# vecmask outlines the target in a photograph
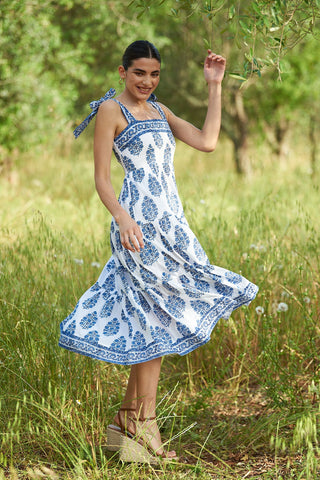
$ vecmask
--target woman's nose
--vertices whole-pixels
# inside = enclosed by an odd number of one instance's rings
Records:
[[[152,77],[146,76],[143,79],[143,84],[146,86],[148,86],[152,84]]]

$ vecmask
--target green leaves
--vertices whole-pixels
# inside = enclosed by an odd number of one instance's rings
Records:
[[[281,59],[290,49],[301,41],[309,33],[316,34],[316,20],[320,20],[319,0],[313,1],[290,0],[290,2],[279,0],[272,2],[265,0],[244,1],[240,2],[220,0],[215,2],[206,0],[178,0],[165,2],[169,13],[177,18],[187,18],[194,16],[203,26],[203,30],[207,29],[208,34],[207,45],[212,45],[213,31],[216,36],[227,34],[234,41],[244,57],[248,56],[248,50],[259,50],[259,60],[250,60],[252,68],[245,67],[239,74],[246,77],[254,73],[261,77],[261,69],[263,65],[272,65],[277,69]],[[156,11],[164,2],[160,0],[132,0],[130,5],[140,10],[141,14],[152,11]],[[257,56],[249,54],[253,58]]]
[[[310,34],[317,35],[316,25],[319,18],[319,1],[245,0],[240,2],[221,0],[140,0],[109,2],[93,2],[89,0],[47,0],[43,2],[31,2],[27,0],[1,0],[0,47],[2,54],[0,61],[0,143],[6,150],[27,148],[30,144],[45,140],[51,135],[66,128],[72,131],[72,123],[76,124],[87,111],[87,104],[93,98],[99,98],[109,87],[117,85],[118,79],[117,69],[125,47],[138,38],[145,38],[155,43],[163,55],[163,65],[164,71],[158,91],[159,97],[168,98],[171,107],[179,115],[191,116],[196,122],[201,119],[205,96],[201,65],[207,48],[226,55],[228,61],[226,79],[244,87],[245,80],[258,81],[265,71],[275,70],[278,78],[283,77],[282,60]]]

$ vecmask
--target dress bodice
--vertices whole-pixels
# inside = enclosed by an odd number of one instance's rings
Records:
[[[113,147],[116,157],[123,167],[126,172],[128,171],[128,158],[132,163],[131,168],[142,168],[151,163],[157,163],[159,168],[161,166],[159,160],[165,157],[167,162],[172,163],[175,147],[175,141],[163,110],[157,102],[150,101],[150,103],[159,113],[161,118],[150,119],[146,120],[136,120],[129,110],[120,102],[116,99],[114,99],[119,105],[124,116],[129,124],[124,129],[114,140]],[[153,173],[159,173],[158,168],[155,167],[151,170],[157,170]]]

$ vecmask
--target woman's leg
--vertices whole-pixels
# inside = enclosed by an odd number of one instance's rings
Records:
[[[158,455],[163,453],[161,438],[159,430],[157,425],[156,420],[149,420],[148,417],[155,417],[156,413],[156,400],[157,390],[161,367],[161,358],[157,358],[150,361],[138,364],[132,366],[125,396],[121,408],[126,409],[131,409],[135,408],[135,412],[130,413],[123,410],[119,411],[116,417],[120,417],[120,422],[122,425],[126,424],[130,432],[138,434]],[[175,457],[175,452],[168,452],[168,457]],[[129,421],[130,417],[136,417],[139,421]]]
[[[130,374],[126,391],[125,396],[122,402],[121,408],[127,408],[131,410],[132,409],[136,410],[137,406],[137,375],[136,371],[137,369],[137,365],[132,365],[131,368]]]
[[[150,361],[136,365],[136,385],[137,393],[136,402],[137,413],[141,419],[142,418],[152,417],[156,415],[156,398],[161,366],[161,358],[157,358]]]

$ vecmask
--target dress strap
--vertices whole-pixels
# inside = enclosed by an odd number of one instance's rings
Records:
[[[160,105],[155,101],[150,101],[148,100],[149,103],[158,111],[160,115],[163,120],[167,120],[164,112]]]
[[[116,93],[115,89],[111,88],[105,95],[98,100],[97,101],[93,101],[90,103],[90,107],[92,111],[81,123],[73,132],[75,137],[76,139],[88,125],[93,118],[97,113],[100,105],[105,101],[113,97]]]
[[[113,100],[118,103],[124,116],[129,124],[136,121],[134,117],[130,112],[121,102],[116,99]]]

